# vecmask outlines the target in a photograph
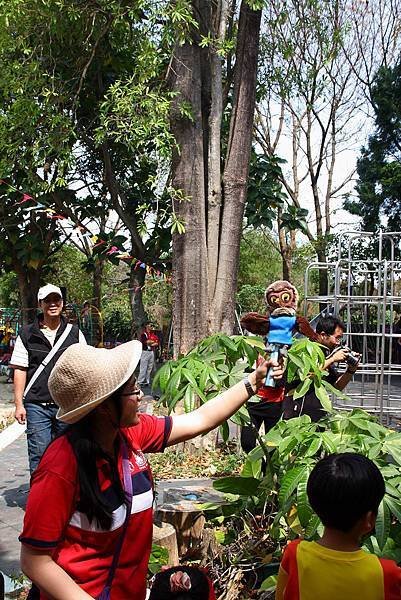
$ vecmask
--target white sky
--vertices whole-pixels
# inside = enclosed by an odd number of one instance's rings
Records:
[[[354,118],[352,141],[345,147],[336,152],[336,160],[333,179],[333,189],[339,185],[356,169],[356,165],[362,146],[366,144],[369,136],[373,130],[373,120],[365,116],[363,120],[359,115],[359,123]],[[360,219],[342,208],[346,192],[356,197],[355,187],[357,179],[357,173],[355,172],[352,179],[342,188],[337,197],[332,199],[331,222],[334,234],[342,230],[356,229]],[[301,184],[300,189],[301,206],[309,210],[308,223],[312,232],[316,233],[316,226],[315,211],[310,180],[308,176]],[[283,172],[291,179],[292,141],[290,133],[281,136],[276,153],[279,157],[286,160],[287,164],[282,165]],[[319,181],[319,187],[323,199],[325,189],[327,185],[327,171],[323,170]],[[299,173],[305,174],[307,170],[307,161],[304,157],[298,164]],[[312,145],[316,146],[320,140],[319,136],[312,138]],[[300,241],[306,241],[305,235],[299,234]],[[324,206],[322,210],[324,215]]]

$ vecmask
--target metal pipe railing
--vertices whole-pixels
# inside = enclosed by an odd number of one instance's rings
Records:
[[[397,339],[401,339],[401,332],[394,331],[394,317],[401,314],[401,260],[397,260],[396,251],[401,240],[401,232],[361,232],[350,230],[339,234],[337,261],[324,263],[318,262],[310,263],[305,271],[304,282],[304,313],[314,304],[326,305],[326,309],[318,313],[323,314],[331,307],[334,313],[343,317],[346,326],[345,333],[348,344],[352,347],[353,342],[361,350],[362,362],[359,374],[348,393],[351,398],[351,404],[344,403],[344,407],[360,406],[379,415],[382,421],[390,415],[401,413],[401,363],[401,349],[395,353]],[[353,258],[353,244],[368,244],[373,240],[378,241],[377,256],[366,260]],[[313,290],[311,273],[326,270],[329,282],[328,294],[323,296]]]

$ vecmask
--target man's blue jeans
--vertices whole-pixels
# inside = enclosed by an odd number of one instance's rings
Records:
[[[56,437],[65,431],[68,426],[60,421],[56,420],[57,407],[50,405],[27,403],[25,404],[27,423],[27,427],[26,431],[27,435],[28,453],[30,473],[32,474],[38,465],[43,454],[50,442]]]

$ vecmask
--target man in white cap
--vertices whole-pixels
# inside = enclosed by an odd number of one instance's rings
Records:
[[[21,424],[27,423],[27,435],[29,464],[31,473],[35,470],[45,449],[53,438],[61,432],[64,426],[56,418],[57,408],[50,395],[48,388],[48,378],[56,362],[67,347],[78,342],[86,344],[85,337],[76,325],[68,324],[67,319],[62,315],[63,303],[63,296],[60,288],[51,284],[47,284],[39,289],[38,296],[38,303],[42,313],[38,315],[33,323],[23,328],[16,341],[10,364],[14,371],[14,388],[15,418]]]

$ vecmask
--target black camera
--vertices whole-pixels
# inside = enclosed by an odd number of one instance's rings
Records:
[[[355,367],[358,365],[360,358],[359,354],[356,353],[346,346],[342,346],[340,347],[335,350],[342,349],[348,352],[347,357],[346,355],[345,361],[349,367]]]

